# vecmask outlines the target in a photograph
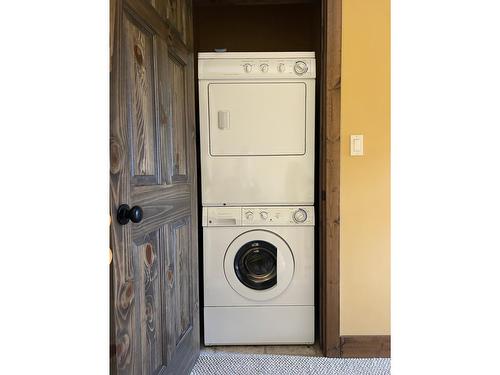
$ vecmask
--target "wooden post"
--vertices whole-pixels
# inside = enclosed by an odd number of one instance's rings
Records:
[[[321,97],[322,101],[320,139],[320,227],[320,314],[321,318],[320,327],[322,348],[325,356],[332,357],[341,357],[339,297],[339,262],[340,212],[339,208],[340,196],[340,106],[341,84],[341,0],[323,0],[322,7],[323,29],[322,55],[323,65],[323,77]]]

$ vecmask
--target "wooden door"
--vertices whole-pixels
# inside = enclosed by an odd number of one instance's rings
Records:
[[[112,266],[113,273],[111,310],[114,333],[112,337],[111,369],[118,374],[188,374],[199,354],[199,322],[197,225],[196,160],[195,149],[193,60],[191,33],[191,2],[176,0],[154,0],[153,4],[144,0],[112,0],[111,75],[110,194]],[[117,209],[122,204],[142,207],[143,220],[122,225],[117,221]]]

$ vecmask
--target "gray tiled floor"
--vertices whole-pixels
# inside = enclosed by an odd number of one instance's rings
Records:
[[[190,375],[312,375],[390,375],[390,358],[332,358],[298,355],[279,355],[261,354],[270,349],[274,350],[285,351],[289,354],[294,353],[308,352],[311,348],[306,346],[286,347],[282,346],[274,347],[242,346],[238,347],[217,347],[202,351]]]

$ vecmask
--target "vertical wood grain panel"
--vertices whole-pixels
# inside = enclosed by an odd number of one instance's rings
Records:
[[[110,25],[109,52],[110,59],[109,64],[110,62],[109,68],[111,72],[113,54],[114,48],[115,31],[116,21],[116,16],[117,0],[110,0],[110,22],[109,27]]]
[[[143,243],[137,246],[134,251],[137,258],[137,278],[140,289],[140,314],[142,326],[141,327],[142,374],[150,374],[154,373],[160,369],[162,365],[162,360],[161,315],[160,274],[159,259],[160,257],[159,234],[158,231],[148,235]]]
[[[156,67],[157,73],[157,107],[159,127],[159,137],[161,161],[161,182],[168,184],[171,184],[171,176],[169,170],[169,163],[171,152],[170,131],[169,127],[170,105],[168,92],[169,92],[171,78],[168,73],[168,48],[166,42],[159,38],[156,38],[155,41],[157,61]]]
[[[124,21],[125,60],[127,72],[127,96],[129,115],[129,126],[131,130],[132,140],[131,144],[132,152],[132,158],[133,176],[156,176],[156,158],[155,129],[156,121],[154,108],[153,63],[153,36],[140,27],[127,16]]]
[[[173,251],[175,252],[176,270],[175,276],[176,278],[176,284],[175,293],[177,310],[176,313],[176,341],[180,342],[184,334],[191,325],[191,290],[190,275],[193,271],[191,268],[191,264],[189,255],[191,251],[190,234],[190,226],[189,219],[185,218],[175,223],[172,227],[172,237]]]
[[[162,270],[161,278],[162,280],[162,295],[163,321],[166,323],[162,333],[163,345],[163,356],[164,362],[169,363],[172,357],[176,347],[176,324],[175,313],[177,309],[176,304],[175,287],[176,289],[176,266],[175,255],[171,240],[170,225],[165,225],[160,230],[160,240],[164,245],[165,250],[162,254],[161,260]]]
[[[151,2],[153,6],[161,17],[166,21],[168,18],[168,0],[152,0]]]
[[[167,0],[167,15],[168,19],[173,27],[177,29],[178,27],[177,22],[177,18],[178,10],[179,0]]]
[[[184,45],[191,46],[192,32],[192,0],[153,0],[154,5],[161,15],[167,20],[169,24],[175,31]]]
[[[340,110],[341,76],[341,0],[323,0],[323,18],[324,22],[323,39],[323,67],[324,75],[322,91],[322,120],[320,182],[322,189],[321,195],[322,201],[320,205],[321,233],[320,261],[322,265],[321,272],[321,330],[322,344],[325,355],[331,357],[340,357],[339,284],[340,213],[339,207],[340,197]]]
[[[185,44],[186,40],[186,5],[187,1],[179,0],[180,4],[179,3],[178,20],[177,25],[178,25],[177,29],[181,37],[182,40]]]
[[[186,112],[186,84],[185,65],[171,54],[169,58],[169,66],[171,90],[170,89],[171,103],[171,114],[172,122],[171,126],[172,136],[172,178],[175,180],[187,180],[187,159],[186,136],[187,123]]]
[[[193,5],[192,0],[187,0],[185,3],[186,8],[185,11],[185,19],[186,25],[184,35],[184,42],[189,49],[193,48]]]

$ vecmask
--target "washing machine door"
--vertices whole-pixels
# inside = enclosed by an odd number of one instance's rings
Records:
[[[224,258],[224,270],[226,278],[233,289],[242,296],[249,299],[259,301],[265,301],[276,297],[286,290],[293,278],[295,265],[292,251],[282,237],[270,231],[258,229],[248,231],[240,235],[229,245]]]

